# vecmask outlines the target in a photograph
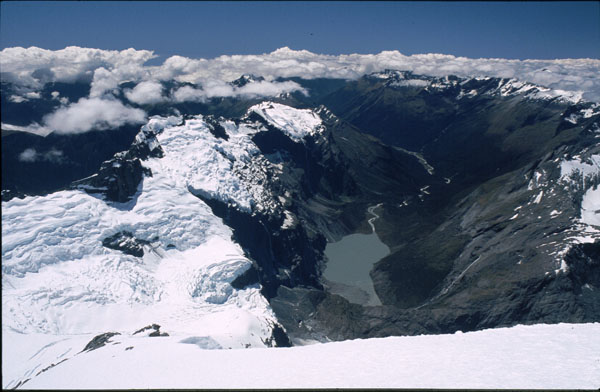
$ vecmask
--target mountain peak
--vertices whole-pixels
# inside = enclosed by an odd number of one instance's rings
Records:
[[[252,74],[244,74],[237,79],[231,82],[231,84],[237,87],[242,87],[250,83],[260,82],[265,80],[264,77],[260,76],[256,76]]]

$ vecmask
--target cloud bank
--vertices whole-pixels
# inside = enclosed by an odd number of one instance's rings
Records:
[[[161,65],[145,67],[144,63],[155,56],[152,51],[131,49],[115,51],[75,47],[68,47],[62,50],[52,51],[35,47],[25,48],[5,48],[0,54],[0,63],[3,79],[22,85],[34,87],[47,80],[68,81],[93,78],[93,93],[98,94],[115,87],[115,82],[132,81],[136,82],[173,80],[205,85],[207,81],[231,82],[244,74],[262,75],[268,82],[279,77],[300,77],[312,79],[321,77],[355,79],[365,74],[390,69],[405,70],[424,75],[443,76],[450,74],[466,77],[496,77],[515,78],[555,89],[584,92],[584,99],[600,101],[600,60],[589,59],[533,60],[488,59],[472,59],[439,54],[425,54],[406,56],[397,51],[385,51],[375,54],[324,55],[302,50],[297,51],[284,47],[267,54],[222,56],[212,59],[195,59],[179,56],[168,57]]]
[[[155,56],[152,51],[129,49],[121,51],[104,50],[72,46],[64,49],[55,51],[32,47],[28,48],[16,47],[3,49],[0,53],[0,63],[3,80],[7,80],[19,85],[35,87],[41,87],[44,83],[52,81],[71,82],[82,79],[87,80],[91,79],[95,70],[102,67],[113,70],[119,70],[119,74],[125,76],[129,73],[136,73],[142,68],[144,63]]]
[[[245,74],[262,75],[268,82],[278,77],[290,77],[295,76],[312,79],[321,77],[355,79],[365,74],[390,69],[404,70],[426,75],[441,76],[452,74],[465,77],[483,76],[514,78],[552,88],[570,91],[584,91],[586,100],[600,100],[600,60],[587,59],[537,60],[476,59],[438,54],[423,54],[406,56],[397,51],[386,51],[376,54],[323,55],[303,50],[293,50],[285,47],[266,54],[222,56],[212,59],[195,59],[179,56],[168,57],[160,66],[144,66],[145,62],[156,57],[152,51],[131,49],[118,51],[84,48],[73,46],[54,51],[37,48],[5,48],[0,54],[0,63],[3,79],[22,85],[34,87],[45,81],[71,81],[79,79],[93,79],[93,97],[115,86],[115,82],[132,81],[136,82],[173,80],[201,84],[208,80],[226,82],[234,80]]]
[[[363,75],[388,69],[402,70],[430,76],[493,77],[513,78],[558,90],[583,92],[583,99],[600,102],[600,60],[590,59],[535,60],[475,59],[438,54],[426,54],[406,56],[397,51],[385,51],[375,54],[323,55],[303,50],[297,51],[284,47],[267,54],[222,56],[212,59],[195,59],[179,56],[168,57],[161,65],[147,66],[145,62],[156,57],[152,51],[131,49],[117,51],[72,47],[54,51],[34,47],[26,48],[6,48],[0,52],[0,73],[2,80],[12,82],[19,91],[19,96],[9,97],[15,102],[39,98],[39,90],[45,83],[53,81],[68,82],[83,80],[91,83],[90,95],[76,103],[63,102],[59,109],[45,118],[43,124],[33,124],[20,130],[43,134],[53,131],[61,133],[80,133],[95,129],[104,129],[143,122],[146,116],[145,111],[124,105],[115,98],[123,82],[135,82],[135,87],[121,91],[129,101],[137,105],[190,101],[202,102],[215,97],[268,97],[295,91],[309,93],[293,81],[275,81],[280,77],[357,79]],[[261,75],[264,79],[238,87],[229,83],[245,74]],[[166,91],[161,83],[168,81],[194,84]]]

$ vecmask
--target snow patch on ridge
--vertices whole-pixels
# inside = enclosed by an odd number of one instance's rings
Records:
[[[582,113],[583,117],[587,119],[600,114],[600,103],[596,103],[594,104],[588,108],[582,109],[580,112]]]
[[[147,165],[154,172],[153,164],[161,164],[165,162],[164,169],[160,167],[155,169],[162,170],[167,170],[179,187],[201,193],[206,197],[213,198],[234,203],[244,210],[249,211],[252,206],[252,195],[241,180],[233,174],[233,166],[250,162],[252,156],[257,155],[259,151],[249,138],[249,132],[237,132],[230,135],[230,140],[219,139],[213,136],[200,115],[192,119],[188,119],[183,125],[167,128],[157,137],[166,154],[165,161],[150,161]]]
[[[370,74],[369,77],[386,80],[385,85],[389,87],[420,87],[426,90],[444,90],[454,88],[459,88],[456,99],[470,98],[478,95],[478,91],[470,85],[472,81],[483,82],[492,80],[492,77],[466,77],[461,81],[455,76],[447,75],[443,77],[438,77],[422,75],[416,75],[408,71],[386,70],[382,72]],[[484,95],[496,95],[507,97],[520,95],[526,99],[539,100],[551,100],[556,99],[573,104],[582,102],[584,93],[580,91],[569,91],[561,89],[550,88],[530,83],[513,78],[497,78],[497,87],[491,86],[485,86]],[[594,110],[597,106],[593,105],[589,108],[582,110],[580,116],[591,116],[597,114]],[[564,120],[576,123],[575,115]]]
[[[554,256],[558,267],[554,273],[567,273],[569,268],[564,258],[575,244],[590,243],[600,240],[600,189],[598,182],[600,175],[600,155],[592,154],[586,158],[576,155],[569,158],[558,159],[554,160],[560,165],[560,176],[556,185],[562,187],[566,191],[578,194],[577,198],[581,197],[581,207],[578,216],[573,216],[572,225],[568,230],[569,235],[563,243],[550,254]],[[551,218],[558,216],[562,211],[551,210],[550,214]]]
[[[553,89],[517,80],[513,78],[508,80],[502,79],[499,83],[497,90],[501,96],[523,95],[529,99],[549,100],[557,98],[570,103],[579,103],[583,98],[584,91],[567,91],[560,89]]]
[[[299,141],[308,135],[313,135],[322,131],[323,127],[321,118],[313,111],[308,109],[297,109],[284,105],[272,102],[264,102],[249,108],[249,113],[253,112],[259,115],[270,124],[282,130],[295,141]]]
[[[277,181],[281,168],[266,159],[252,140],[254,133],[266,131],[264,125],[259,123],[243,122],[237,124],[232,121],[222,121],[218,124],[223,127],[228,137],[227,140],[217,137],[210,132],[210,127],[200,115],[187,120],[183,124],[165,129],[157,137],[169,160],[168,169],[179,185],[188,188],[193,194],[206,198],[219,200],[233,205],[245,212],[266,211],[271,213],[282,212],[281,202],[272,196],[266,185],[270,182]],[[290,123],[298,126],[292,117]],[[294,113],[293,109],[287,112]],[[152,165],[147,166],[153,170]]]
[[[592,178],[600,174],[600,155],[591,155],[589,162],[582,161],[580,156],[576,156],[569,160],[562,160],[560,164],[561,172],[560,180],[564,182],[576,183],[580,182],[583,188],[585,188],[586,182]]]
[[[583,197],[581,205],[581,221],[586,224],[600,227],[600,186],[595,188],[591,188],[587,190]]]

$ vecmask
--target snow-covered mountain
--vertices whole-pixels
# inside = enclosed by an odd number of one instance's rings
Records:
[[[152,172],[140,185],[134,199],[126,203],[112,203],[82,190],[67,190],[40,197],[16,198],[2,204],[3,226],[3,339],[10,339],[13,333],[24,334],[75,335],[94,334],[100,331],[125,333],[158,323],[162,332],[200,342],[205,340],[207,348],[240,348],[275,344],[272,335],[277,322],[266,300],[260,293],[257,285],[236,291],[230,283],[251,265],[240,247],[231,240],[231,230],[215,217],[207,206],[189,192],[190,186],[247,203],[251,197],[230,171],[231,162],[217,150],[219,143],[200,117],[179,125],[181,118],[152,118],[137,137],[159,133],[149,144],[160,143],[164,157],[147,159],[143,166]],[[229,130],[231,139],[226,148],[241,162],[250,160],[253,150],[247,143],[249,129],[231,126]],[[115,247],[107,246],[106,239],[116,236]],[[206,173],[220,174],[208,182]],[[139,254],[130,251],[139,245]],[[23,381],[29,374],[22,374],[19,379]],[[76,355],[76,345],[69,350]]]
[[[515,78],[497,78],[489,77],[459,78],[455,76],[435,77],[423,75],[416,75],[411,72],[391,70],[369,74],[368,78],[385,80],[385,86],[393,88],[410,87],[421,87],[427,90],[457,90],[456,98],[471,97],[481,94],[487,95],[510,96],[522,96],[528,99],[549,100],[554,99],[571,103],[577,103],[582,100],[583,91],[568,91],[557,89],[553,89],[534,84],[521,81]]]
[[[23,96],[24,84],[8,77],[2,84],[2,287],[3,387],[193,387],[198,379],[179,375],[176,382],[147,376],[165,363],[152,360],[152,355],[186,359],[190,367],[208,361],[232,361],[241,366],[249,354],[226,354],[227,349],[263,348],[386,336],[451,333],[536,323],[587,323],[600,321],[600,143],[600,105],[585,101],[580,92],[553,89],[514,79],[491,77],[428,76],[388,69],[351,80],[243,75],[229,82],[168,80],[124,81],[97,68],[92,81],[46,81],[36,96]],[[326,270],[336,262],[329,245],[346,238],[367,238],[381,244],[383,252],[371,266],[355,260],[348,270],[360,265],[369,288]],[[258,359],[287,362],[286,355],[316,355],[388,347],[413,353],[417,344],[429,351],[435,337],[317,345],[277,352],[255,350]],[[531,334],[560,334],[567,343],[595,333],[596,323],[584,326],[538,326],[486,332],[464,342],[467,346],[481,337],[486,344],[506,337],[530,345],[525,357],[542,348]],[[369,372],[378,386],[472,387],[505,387],[502,377],[491,383],[397,383],[387,370]],[[62,382],[66,373],[86,374],[87,365],[106,369],[119,367],[113,382],[88,377],[90,384]],[[564,387],[594,386],[594,359],[583,348],[582,373]],[[312,378],[299,384],[249,382],[246,386],[315,386]],[[572,377],[574,356],[569,355],[563,378]],[[545,351],[551,359],[564,354],[563,346]],[[552,384],[521,382],[514,387],[548,387]],[[442,341],[456,349],[457,335],[447,335]],[[204,386],[217,386],[217,371]]]

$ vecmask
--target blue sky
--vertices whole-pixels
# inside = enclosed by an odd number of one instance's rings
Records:
[[[31,2],[5,1],[1,3],[0,44],[2,48],[16,46],[37,46],[48,49],[60,49],[70,45],[108,49],[125,49],[130,47],[153,50],[163,58],[176,54],[197,58],[210,58],[225,54],[257,54],[269,52],[284,46],[324,54],[375,53],[385,50],[397,50],[404,54],[438,53],[477,58],[481,57],[554,59],[559,58],[600,58],[600,2],[274,2]]]

